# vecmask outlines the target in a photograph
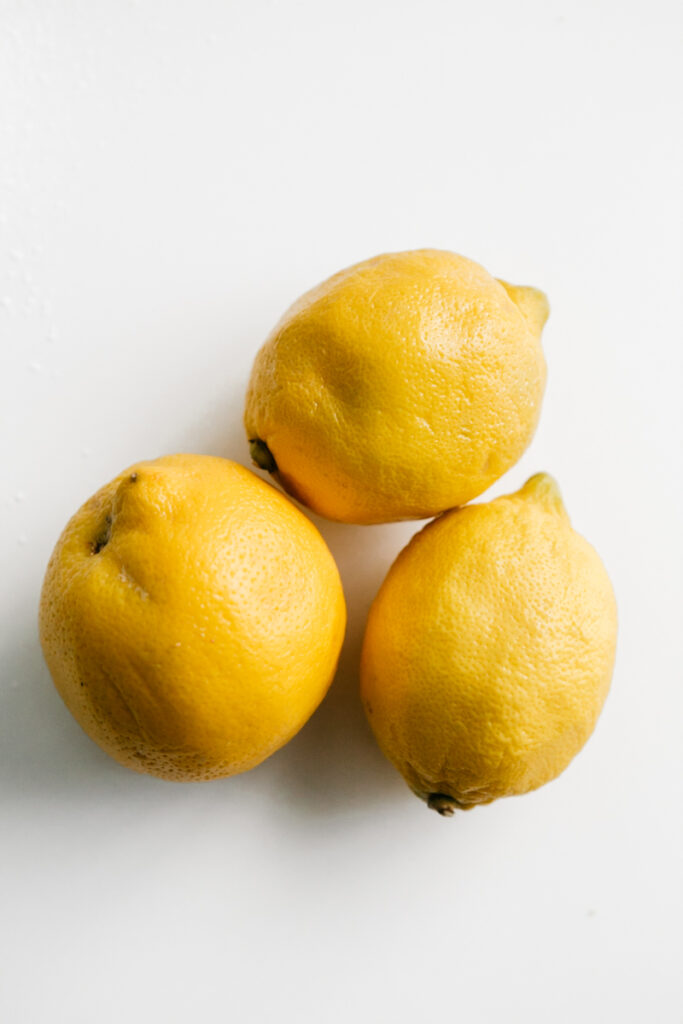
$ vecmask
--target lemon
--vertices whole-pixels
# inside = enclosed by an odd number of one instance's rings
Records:
[[[617,621],[614,596],[608,576],[595,550],[572,529],[554,480],[539,473],[517,493],[447,513],[425,527],[398,556],[371,607],[363,646],[361,671],[363,704],[380,746],[414,791],[442,814],[536,789],[563,771],[591,734],[609,688],[615,654]]]
[[[44,654],[55,684],[70,711],[89,736],[121,764],[170,780],[202,780],[231,775],[252,768],[283,745],[301,728],[322,699],[333,677],[345,627],[345,604],[336,564],[317,530],[283,495],[240,465],[209,456],[175,455],[135,464],[96,493],[69,521],[51,557],[43,586],[40,609],[40,634]]]
[[[288,492],[322,516],[345,522],[374,523],[431,516],[471,500],[486,489],[521,457],[536,428],[545,381],[545,365],[539,338],[548,313],[547,298],[538,290],[499,282],[475,262],[447,251],[422,250],[379,256],[342,271],[301,297],[284,315],[256,357],[247,394],[245,424],[254,463],[274,474]]]

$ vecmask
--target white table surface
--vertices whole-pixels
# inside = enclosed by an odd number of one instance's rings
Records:
[[[0,424],[2,446],[0,670],[0,1019],[9,1024],[155,1024],[159,1022],[537,1022],[672,1022],[681,1020],[681,721],[681,416],[682,288],[681,8],[674,2],[373,2],[119,2],[0,1]],[[546,289],[553,308],[544,338],[550,376],[540,428],[528,453],[488,495],[513,490],[539,468],[557,475],[575,525],[602,552],[621,608],[619,650],[612,692],[593,739],[562,778],[536,793],[442,820],[414,799],[374,745],[357,697],[358,652],[367,608],[388,566],[416,524],[367,528],[319,524],[340,564],[351,618],[338,676],[322,708],[290,745],[248,775],[205,785],[176,785],[133,774],[107,758],[77,727],[53,689],[35,636],[38,593],[49,553],[65,521],[96,488],[134,460],[180,450],[221,454],[249,464],[241,423],[244,388],[255,349],[290,300],[338,268],[377,252],[425,246],[450,248],[477,259],[498,276]]]

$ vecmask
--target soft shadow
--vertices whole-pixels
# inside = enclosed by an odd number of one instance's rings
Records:
[[[300,733],[263,767],[277,802],[287,806],[293,802],[301,814],[314,816],[345,815],[357,811],[364,814],[395,801],[404,801],[409,795],[404,783],[379,750],[362,708],[359,692],[359,663],[367,612],[388,567],[402,545],[406,527],[360,527],[326,523],[316,520],[338,564],[344,587],[348,613],[348,626],[336,676],[324,701]]]

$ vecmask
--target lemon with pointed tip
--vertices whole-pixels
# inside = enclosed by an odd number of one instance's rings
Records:
[[[345,269],[301,297],[284,315],[256,357],[247,394],[245,424],[254,463],[274,474],[287,491],[322,516],[350,523],[374,523],[431,516],[465,503],[483,492],[519,459],[532,438],[539,416],[546,371],[539,338],[549,310],[545,296],[535,288],[513,286],[496,279],[477,263],[450,252],[427,249],[382,255]]]
[[[596,551],[572,529],[554,480],[540,473],[515,494],[448,512],[425,527],[398,556],[371,607],[363,646],[361,672],[363,704],[380,746],[416,794],[442,814],[533,790],[560,775],[590,736],[608,692],[615,654],[617,624],[615,600],[609,578]]]
[[[168,780],[196,781],[231,775],[252,768],[287,742],[303,725],[324,697],[334,672],[345,628],[345,604],[336,564],[317,529],[286,497],[247,469],[223,459],[196,455],[175,455],[135,464],[96,493],[71,519],[56,546],[46,572],[40,607],[40,636],[45,657],[60,696],[88,735],[121,764]]]

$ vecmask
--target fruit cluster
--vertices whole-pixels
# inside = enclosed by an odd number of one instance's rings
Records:
[[[546,374],[539,338],[549,310],[542,292],[496,280],[478,264],[449,252],[422,250],[377,257],[344,270],[301,297],[285,314],[256,356],[246,400],[245,423],[252,459],[298,501],[331,520],[362,524],[435,517],[400,553],[376,596],[368,618],[360,667],[362,701],[379,744],[414,792],[441,815],[535,789],[560,774],[590,736],[610,686],[616,646],[616,607],[609,579],[595,550],[572,529],[556,485],[546,473],[531,478],[519,492],[485,503],[468,505],[516,462],[529,444],[538,421]],[[200,455],[175,455],[135,464],[96,493],[66,525],[48,564],[40,605],[40,641],[57,690],[88,735],[121,764],[168,779],[191,781],[232,775],[255,766],[286,743],[311,716],[331,684],[343,639],[347,613],[337,566],[316,527],[283,493],[234,462]]]

